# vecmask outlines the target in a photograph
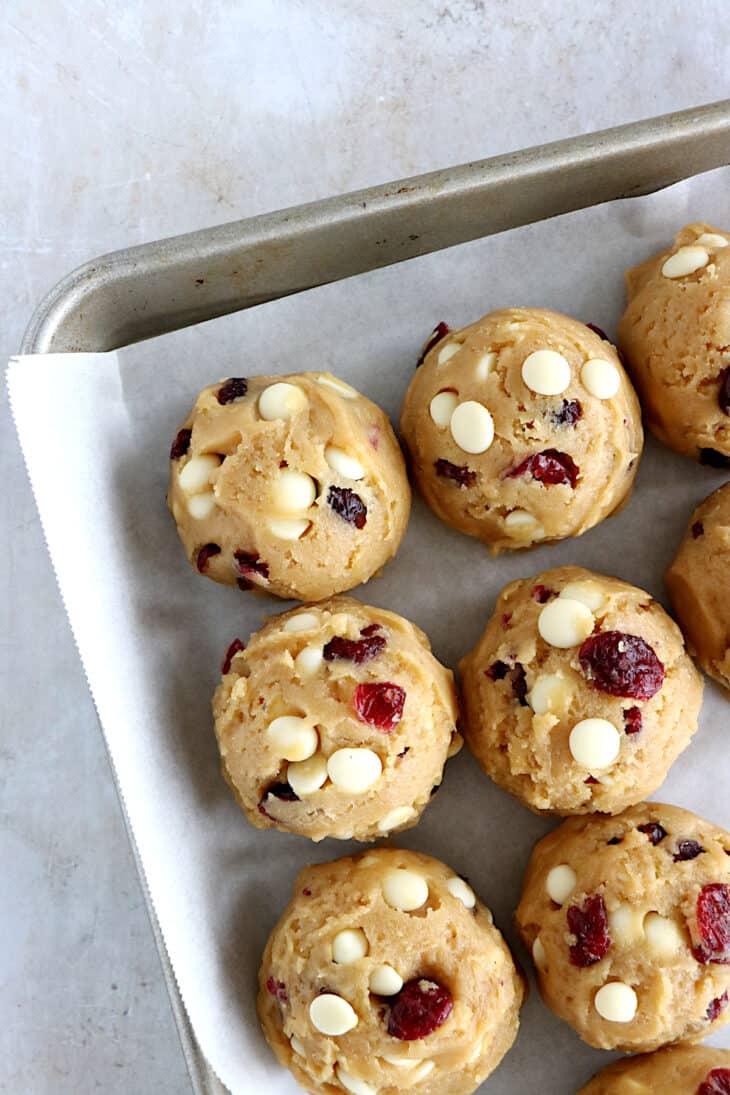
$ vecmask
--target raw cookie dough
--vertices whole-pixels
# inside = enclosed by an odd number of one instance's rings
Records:
[[[704,670],[726,688],[730,689],[730,484],[726,484],[703,501],[694,512],[677,554],[665,577],[674,610],[686,637],[688,646]]]
[[[325,837],[372,840],[415,824],[442,779],[444,763],[462,744],[456,730],[457,706],[453,675],[433,657],[426,635],[407,619],[344,596],[272,617],[244,648],[239,639],[232,644],[223,665],[224,676],[212,702],[224,775],[252,825],[297,833],[318,841]]]
[[[485,772],[535,812],[565,815],[599,811],[613,814],[648,796],[662,783],[671,764],[688,743],[696,728],[702,695],[702,680],[686,653],[679,628],[647,593],[615,578],[568,566],[510,583],[499,595],[493,616],[477,646],[461,663],[467,742]]]
[[[526,986],[488,909],[477,899],[468,884],[443,863],[416,852],[385,848],[305,869],[297,876],[291,901],[268,940],[259,976],[258,1009],[263,1031],[280,1062],[290,1068],[296,1080],[311,1093],[385,1095],[414,1091],[421,1095],[468,1095],[494,1070],[515,1039]]]
[[[685,226],[678,232],[674,245],[626,273],[627,307],[619,326],[618,344],[638,390],[649,427],[662,441],[674,449],[712,466],[730,467],[730,247],[730,235],[702,223]]]
[[[695,1046],[675,1046],[649,1055],[620,1060],[604,1069],[579,1091],[577,1095],[727,1095],[730,1091],[730,1050]]]
[[[730,1016],[730,833],[680,808],[652,802],[634,806],[615,818],[598,815],[568,819],[539,842],[532,851],[516,916],[518,929],[535,962],[540,990],[547,1005],[588,1043],[598,1048],[646,1052],[680,1040],[701,1040],[725,1024]]]
[[[445,325],[438,327],[406,394],[399,424],[410,455],[412,471],[421,493],[437,515],[452,526],[489,544],[493,551],[529,547],[538,542],[580,535],[620,508],[630,493],[643,443],[639,403],[613,346],[584,324],[553,311],[512,307],[494,312],[468,327],[451,333]]]
[[[168,502],[191,565],[217,582],[312,602],[367,581],[396,553],[405,532],[410,508],[410,493],[403,457],[386,414],[374,403],[328,373],[302,373],[279,377],[232,378],[203,390],[172,444]]]

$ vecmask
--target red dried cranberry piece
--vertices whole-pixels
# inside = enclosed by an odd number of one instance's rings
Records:
[[[300,800],[288,783],[278,782],[269,787],[265,797],[272,796],[280,800],[291,802]]]
[[[350,488],[331,486],[328,492],[327,501],[332,510],[348,523],[353,525],[359,530],[365,527],[367,516],[367,508],[360,497]]]
[[[172,444],[170,452],[170,459],[175,460],[179,459],[187,453],[191,442],[192,430],[188,428],[184,428],[179,430]]]
[[[579,657],[581,667],[594,688],[615,696],[646,700],[654,696],[661,687],[664,679],[664,667],[649,644],[640,637],[617,631],[606,631],[592,635],[580,646]]]
[[[720,408],[726,415],[730,415],[730,366],[721,373],[720,386],[718,396],[718,400]]]
[[[484,671],[487,677],[492,680],[500,680],[504,679],[509,671],[509,667],[504,661],[499,660],[496,661]]]
[[[411,1041],[427,1037],[442,1025],[450,1016],[453,1010],[453,999],[449,990],[433,981],[424,979],[415,979],[406,983],[392,1002],[388,1019],[387,1030],[390,1035],[401,1040]]]
[[[570,906],[567,911],[568,930],[576,937],[576,942],[570,946],[570,960],[573,965],[584,968],[594,964],[605,956],[611,945],[611,939],[609,934],[607,913],[603,896],[599,894],[592,894],[587,897],[581,906]]]
[[[234,558],[238,569],[240,573],[245,579],[249,580],[253,577],[259,578],[264,582],[268,581],[269,575],[269,567],[267,563],[261,560],[259,556],[255,553],[247,552],[238,550],[234,554]]]
[[[461,487],[469,487],[473,486],[477,478],[477,473],[466,466],[458,466],[445,459],[437,459],[434,465],[437,475],[451,480],[455,482]]]
[[[302,889],[302,895],[308,897],[312,895],[312,890],[306,887]]]
[[[237,653],[245,649],[245,645],[239,638],[235,638],[231,643],[227,650],[222,663],[221,670],[222,674],[224,675],[228,673],[231,667],[232,660]]]
[[[224,405],[243,397],[247,394],[248,385],[246,378],[230,378],[224,382],[217,392],[217,399],[219,404]]]
[[[568,485],[574,489],[576,485],[579,473],[579,468],[575,463],[570,455],[554,449],[547,449],[540,453],[533,454],[507,473],[507,478],[515,478],[529,473],[536,480],[547,486],[552,485]]]
[[[445,322],[441,321],[436,326],[427,340],[422,349],[416,364],[417,368],[422,364],[430,350],[450,332],[450,326]]]
[[[212,542],[201,547],[198,552],[196,558],[196,566],[200,573],[205,573],[207,569],[210,558],[220,554],[221,550],[220,546]]]
[[[656,846],[667,836],[667,832],[662,825],[654,821],[650,821],[637,827],[638,831],[646,835],[652,845]]]
[[[610,341],[605,333],[602,328],[595,324],[589,322],[585,324],[589,329],[599,336],[602,340],[606,341]]]
[[[711,448],[700,448],[700,463],[704,465],[720,469],[726,469],[730,468],[730,457]]]
[[[532,589],[532,597],[538,604],[544,604],[555,594],[552,590],[541,584],[539,584]]]
[[[386,639],[382,636],[367,636],[358,640],[352,640],[337,636],[333,637],[323,648],[323,656],[325,661],[342,660],[349,660],[357,664],[364,664],[379,655],[386,646]]]
[[[584,780],[584,784],[591,785],[597,785],[599,781],[596,777],[590,775]]]
[[[406,697],[406,691],[398,685],[390,682],[359,683],[354,692],[354,706],[358,719],[387,732],[394,728],[401,721]]]
[[[522,706],[527,706],[527,686],[525,668],[518,662],[512,672],[512,686],[515,697]]]
[[[699,962],[706,964],[711,962],[721,964],[730,964],[730,886],[724,883],[712,883],[703,887],[697,899],[697,930],[700,942],[694,949],[695,956]]]
[[[642,716],[641,711],[638,707],[634,706],[624,711],[624,727],[626,734],[631,735],[639,733],[642,728]]]
[[[271,995],[275,997],[280,1002],[285,1004],[288,1000],[288,994],[286,988],[285,983],[277,980],[271,975],[267,980],[266,985],[267,989]]]
[[[621,844],[623,841],[623,837],[619,836],[614,836],[607,841],[608,846],[613,846]]]
[[[725,1068],[712,1069],[697,1090],[697,1095],[730,1095],[730,1069]]]
[[[677,841],[677,847],[673,857],[673,862],[681,862],[693,860],[706,851],[696,840],[690,839]]]
[[[381,625],[378,623],[372,623],[361,629],[360,634],[367,637],[373,635],[381,629]]]
[[[696,539],[700,537],[704,534],[704,526],[701,521],[697,521],[692,524],[691,531],[693,538]]]
[[[238,588],[244,591],[249,591],[254,588],[253,583],[246,578],[240,576],[237,581]]]
[[[554,424],[559,427],[574,427],[582,417],[583,411],[581,403],[576,400],[571,401],[567,400],[563,400],[560,407],[552,410],[550,416]]]
[[[709,1021],[715,1021],[725,1009],[728,1003],[728,993],[726,990],[721,996],[713,999],[708,1006],[706,1016]]]

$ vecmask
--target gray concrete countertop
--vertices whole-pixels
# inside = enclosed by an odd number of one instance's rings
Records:
[[[639,6],[624,0],[587,5],[578,0],[427,0],[396,5],[389,0],[138,0],[110,6],[98,0],[8,0],[3,8],[4,93],[0,99],[4,152],[0,183],[0,359],[16,351],[26,322],[41,295],[74,266],[101,252],[437,167],[722,98],[730,94],[727,6],[722,0],[650,0]],[[0,853],[4,886],[0,1011],[0,1090],[17,1094],[188,1092],[190,1087],[95,716],[47,555],[2,390],[2,691]],[[476,64],[494,68],[494,95],[490,102],[473,100],[469,75]],[[616,75],[615,58],[629,54],[635,76],[630,85]],[[413,140],[427,125],[430,141]],[[213,376],[215,334],[210,328]]]

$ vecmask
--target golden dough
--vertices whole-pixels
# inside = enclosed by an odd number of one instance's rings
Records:
[[[579,1091],[576,1095],[719,1095],[730,1090],[730,1050],[696,1046],[675,1046],[647,1055],[620,1060],[604,1069]],[[717,1084],[718,1069],[721,1077],[724,1069],[724,1087],[712,1086],[713,1078]],[[704,1082],[712,1085],[703,1089]]]

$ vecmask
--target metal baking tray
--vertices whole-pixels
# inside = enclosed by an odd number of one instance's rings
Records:
[[[24,334],[21,354],[107,351],[335,281],[529,223],[612,200],[648,194],[680,180],[730,163],[730,99],[720,102],[423,175],[111,253],[88,262],[59,282],[38,306]],[[225,1095],[225,1090],[206,1062],[185,1012],[152,903],[118,784],[117,791],[195,1095]]]

